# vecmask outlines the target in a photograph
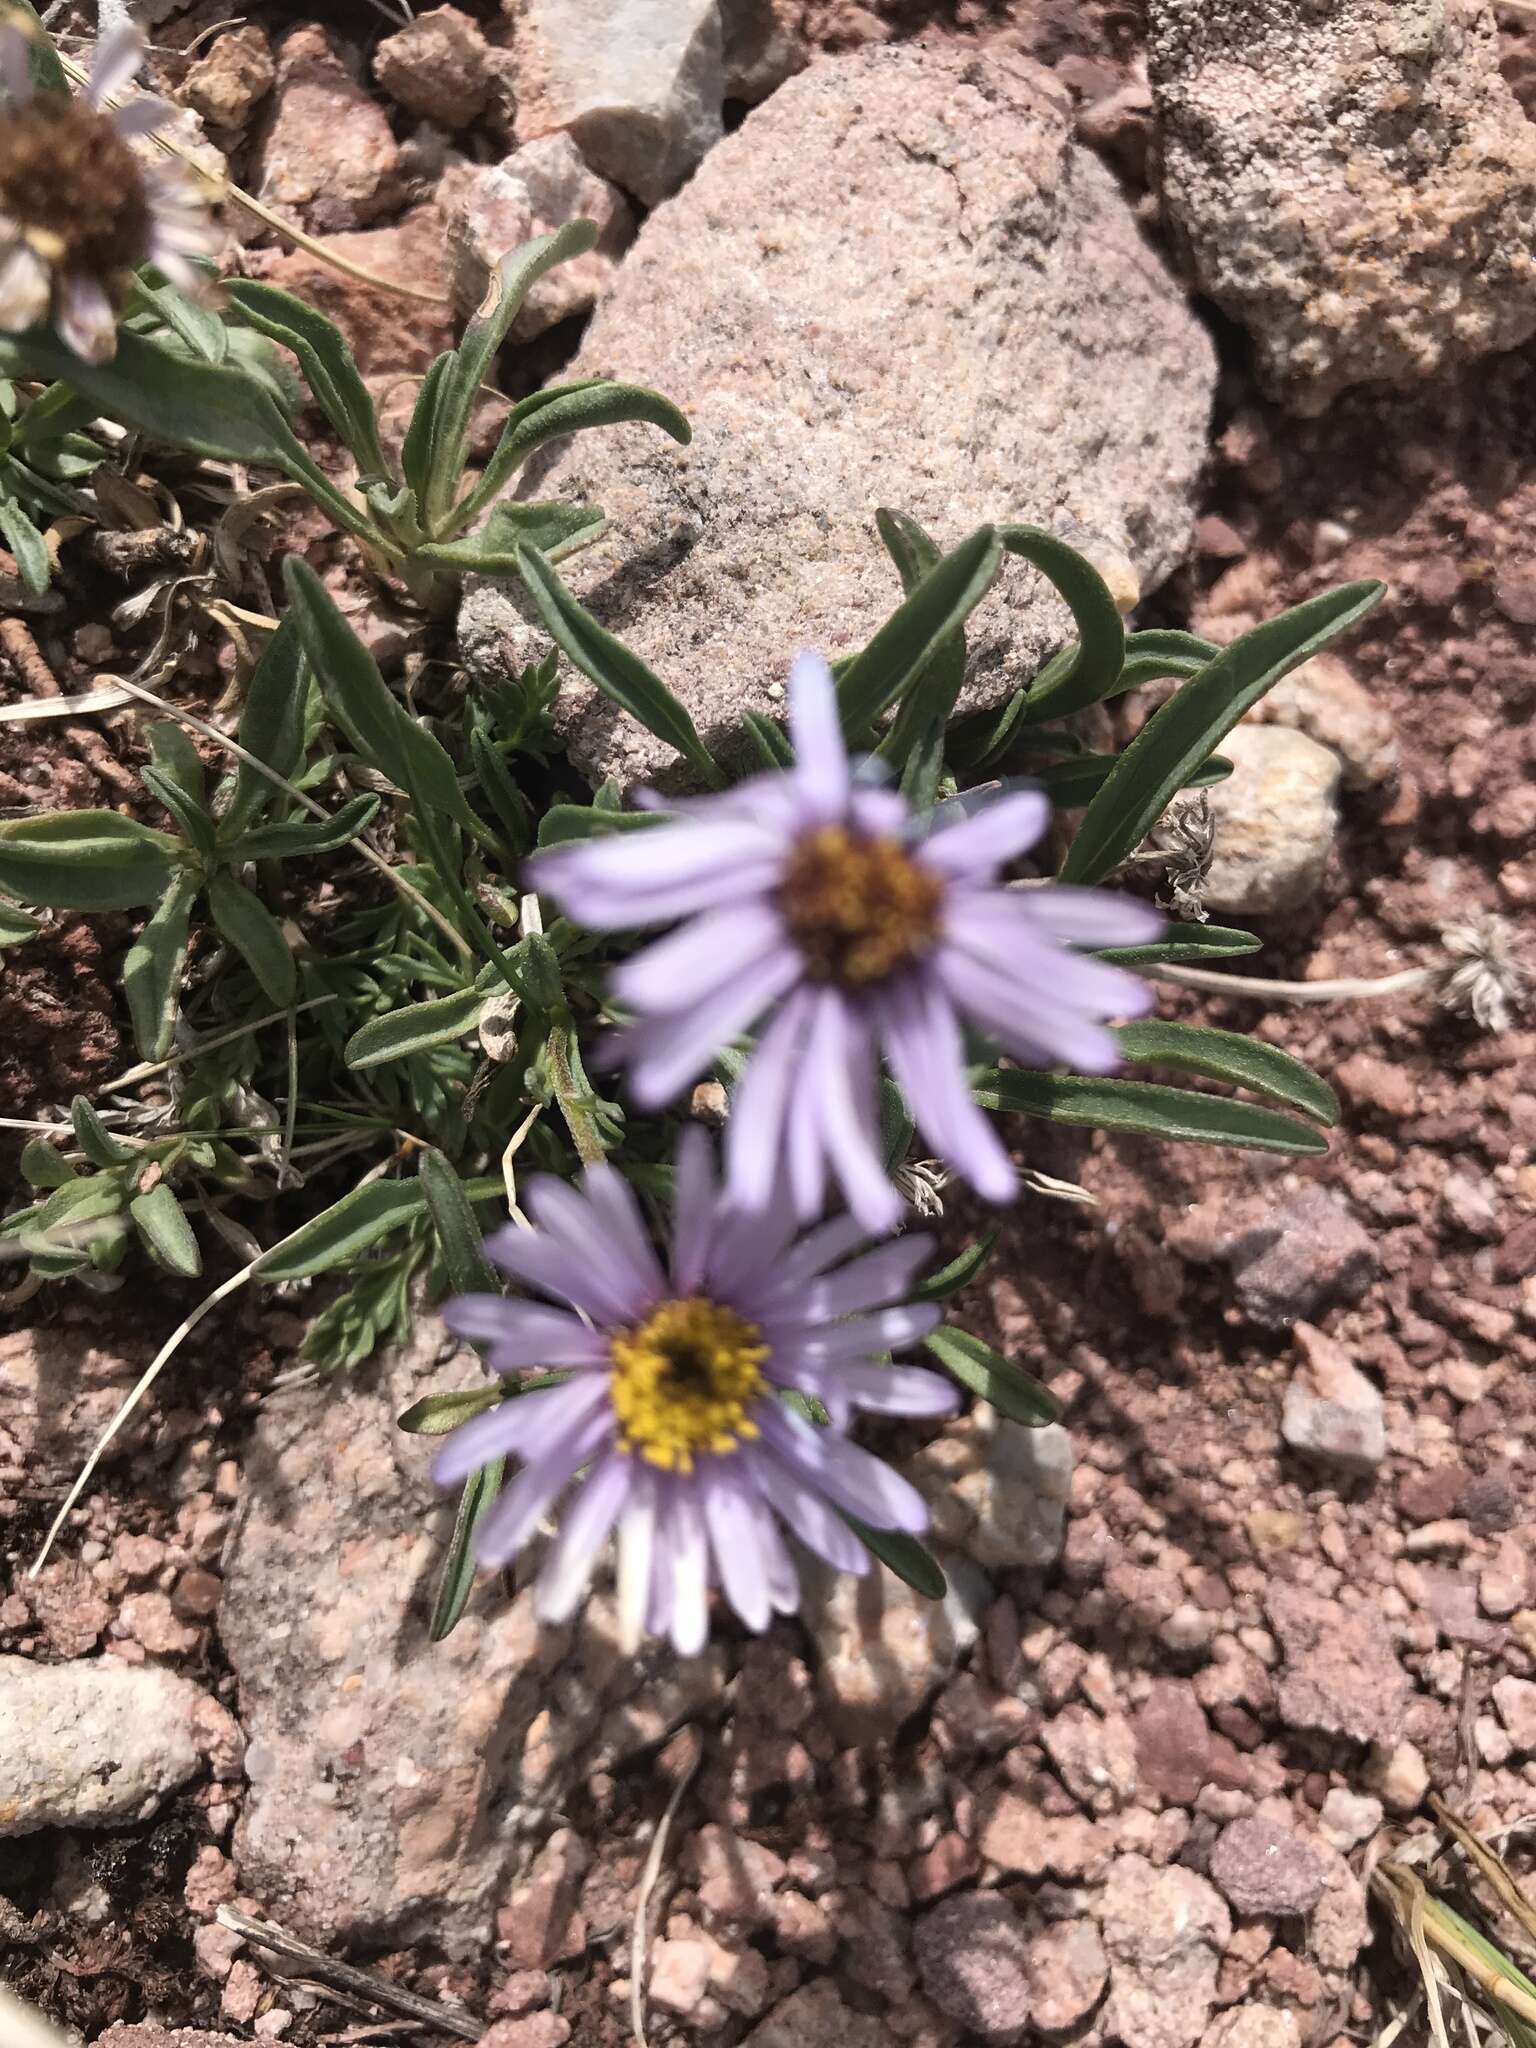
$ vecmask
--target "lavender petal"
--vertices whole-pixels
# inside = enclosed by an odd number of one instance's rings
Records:
[[[831,1430],[819,1429],[799,1417],[780,1410],[762,1416],[762,1442],[828,1500],[877,1528],[893,1528],[919,1535],[928,1525],[927,1508],[917,1490],[881,1461]]]
[[[850,787],[850,768],[839,719],[835,685],[828,665],[817,655],[807,652],[795,659],[789,686],[789,727],[795,755],[794,779],[807,816],[822,824],[840,819],[847,807]]]
[[[460,1425],[447,1436],[430,1466],[436,1485],[455,1485],[497,1457],[514,1456],[527,1465],[538,1461],[551,1449],[587,1428],[609,1399],[605,1383],[584,1379],[515,1396]]]
[[[579,1431],[543,1452],[536,1463],[528,1464],[484,1520],[475,1544],[479,1562],[492,1569],[504,1564],[523,1546],[544,1514],[573,1477],[611,1439],[612,1423],[606,1406]]]
[[[760,1211],[768,1205],[779,1177],[785,1145],[785,1122],[792,1084],[802,1056],[804,1035],[812,1001],[807,990],[793,991],[763,1033],[736,1089],[726,1130],[727,1170],[731,1195],[745,1210]]]
[[[557,1625],[567,1621],[587,1589],[598,1557],[630,1495],[633,1460],[614,1450],[596,1465],[569,1507],[537,1583],[536,1611],[540,1620]]]
[[[991,874],[1032,847],[1046,830],[1050,812],[1049,801],[1038,791],[1024,791],[1000,797],[961,822],[935,831],[916,848],[916,859],[933,873],[949,880],[967,880]]]
[[[623,1051],[635,1100],[644,1108],[655,1110],[667,1105],[702,1072],[719,1051],[747,1028],[794,984],[800,973],[799,960],[787,946],[759,961],[730,984],[713,992],[686,1014],[649,1019],[626,1034]]]
[[[493,1295],[478,1294],[453,1297],[443,1305],[442,1320],[455,1335],[494,1346],[498,1357],[497,1372],[513,1371],[531,1367],[592,1366],[604,1364],[609,1354],[605,1338],[574,1315],[540,1305]]]
[[[642,1013],[683,1011],[714,994],[721,986],[754,969],[762,958],[785,946],[782,921],[766,902],[749,902],[701,915],[620,965],[610,977],[613,990],[624,1004]]]

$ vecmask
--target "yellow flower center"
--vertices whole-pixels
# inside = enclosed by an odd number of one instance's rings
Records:
[[[14,224],[37,254],[51,265],[88,274],[106,287],[145,260],[151,240],[151,213],[140,166],[128,144],[105,115],[80,100],[55,93],[41,93],[26,106],[0,114],[0,217]]]
[[[733,1311],[700,1297],[662,1302],[639,1327],[612,1338],[612,1400],[619,1424],[621,1447],[666,1470],[690,1472],[697,1453],[726,1454],[760,1433],[748,1411],[766,1385],[760,1369],[769,1354],[758,1329]]]
[[[940,881],[916,862],[900,842],[888,837],[859,837],[841,826],[824,826],[802,837],[789,857],[777,903],[812,979],[856,987],[878,982],[926,951],[937,938],[942,890]]]

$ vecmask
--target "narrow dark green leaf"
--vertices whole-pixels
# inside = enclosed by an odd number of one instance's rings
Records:
[[[71,1103],[71,1123],[77,1143],[89,1162],[100,1169],[108,1170],[130,1162],[134,1156],[132,1150],[113,1137],[102,1123],[86,1097],[77,1095]]]
[[[372,1181],[357,1187],[263,1256],[254,1269],[266,1283],[309,1278],[349,1263],[392,1232],[418,1217],[425,1210],[425,1192],[418,1181]]]
[[[446,511],[463,468],[465,440],[472,409],[482,384],[490,380],[494,358],[533,284],[551,268],[594,247],[599,232],[593,222],[577,219],[507,254],[492,275],[484,301],[471,321],[442,379],[433,428],[429,486],[422,503],[429,527],[435,529]]]
[[[1090,805],[1061,869],[1062,880],[1090,884],[1109,874],[1145,837],[1181,785],[1273,684],[1362,619],[1381,600],[1383,584],[1363,580],[1324,594],[1256,627],[1229,646],[1163,704],[1120,757],[1116,768]]]
[[[921,816],[932,810],[937,801],[945,769],[946,745],[946,724],[943,716],[937,714],[905,753],[899,789],[915,815]],[[917,700],[923,689],[924,677],[909,695],[903,710]],[[892,758],[903,758],[900,748],[892,748]],[[927,674],[944,659],[942,650]]]
[[[336,721],[362,756],[413,797],[418,813],[445,814],[478,836],[483,830],[460,788],[454,765],[444,748],[405,708],[386,686],[374,659],[347,622],[312,568],[298,556],[289,555],[284,562],[284,576],[306,654]]]
[[[212,818],[199,806],[189,802],[180,788],[156,767],[146,764],[141,771],[142,780],[149,791],[169,812],[180,828],[191,849],[204,861],[211,859],[215,849],[215,830]]]
[[[1082,753],[1032,770],[1028,779],[1038,784],[1056,809],[1069,809],[1088,805],[1112,773],[1120,755]],[[1219,756],[1211,756],[1186,779],[1181,787],[1188,789],[1206,788],[1226,780],[1232,772],[1232,763]]]
[[[1099,950],[1094,956],[1108,962],[1129,967],[1153,966],[1170,963],[1206,963],[1251,955],[1262,949],[1262,941],[1241,929],[1189,923],[1172,926],[1167,937],[1144,945]]]
[[[793,766],[793,753],[786,733],[780,724],[753,710],[748,710],[742,714],[742,727],[752,744],[762,768],[772,772]]]
[[[1109,695],[1117,697],[1149,682],[1170,677],[1187,678],[1197,673],[1220,653],[1220,647],[1193,634],[1173,629],[1147,629],[1127,636],[1125,662],[1118,680]]]
[[[1027,525],[1009,524],[998,527],[999,536],[1007,550],[1030,562],[1048,578],[1072,610],[1078,633],[1077,651],[1069,666],[1042,688],[1039,681],[1029,695],[1023,716],[1031,722],[1079,711],[1111,693],[1125,660],[1125,632],[1122,617],[1102,576],[1086,558],[1049,530]]]
[[[878,534],[895,564],[905,593],[910,594],[927,574],[942,560],[942,551],[916,520],[903,513],[882,507],[877,509],[875,519]]]
[[[957,770],[976,772],[995,762],[1004,752],[1020,726],[1028,695],[1025,689],[1014,691],[997,711],[965,718],[951,728],[948,737],[947,753],[951,766]]]
[[[1048,1389],[980,1339],[964,1331],[942,1325],[923,1340],[925,1347],[961,1387],[987,1401],[1007,1418],[1028,1427],[1043,1427],[1060,1421],[1062,1407]]]
[[[946,1300],[972,1281],[983,1268],[995,1245],[998,1233],[995,1227],[944,1266],[921,1280],[913,1290],[911,1298],[916,1301],[935,1302]]]
[[[445,1435],[502,1399],[506,1390],[498,1383],[478,1388],[423,1397],[398,1416],[397,1426],[405,1432],[433,1437]]]
[[[459,1040],[472,1030],[488,997],[485,991],[477,987],[407,1006],[372,1019],[360,1027],[347,1042],[344,1054],[350,1070],[361,1071]]]
[[[517,549],[524,544],[537,547],[548,561],[557,562],[598,540],[608,525],[601,509],[571,501],[554,500],[535,503],[504,503],[494,508],[480,531],[456,540],[424,544],[415,551],[419,558],[434,565],[466,572],[502,577],[517,573]]]
[[[35,31],[29,38],[28,52],[30,75],[34,90],[46,93],[69,94],[70,86],[54,45],[30,0],[11,0],[11,4],[22,19],[22,23]]]
[[[0,495],[0,533],[15,559],[22,582],[32,595],[41,596],[49,589],[52,571],[45,538],[19,503],[12,497]]]
[[[87,911],[123,910],[158,901],[171,883],[178,842],[169,835],[108,810],[57,812],[0,824],[0,885],[26,903]]]
[[[202,883],[198,876],[183,871],[165,893],[154,912],[124,957],[121,977],[140,1056],[151,1061],[165,1058],[172,1040],[188,946],[190,914]]]
[[[340,850],[366,828],[380,807],[381,798],[368,792],[349,799],[328,820],[298,819],[257,828],[242,836],[227,848],[228,859],[238,862],[311,856]]]
[[[1330,1126],[1338,1122],[1339,1103],[1330,1085],[1289,1053],[1244,1034],[1165,1020],[1142,1019],[1114,1029],[1125,1061],[1133,1065],[1153,1065],[1229,1083],[1258,1093]]]
[[[563,389],[544,389],[519,402],[505,422],[500,440],[477,485],[452,512],[449,525],[456,530],[470,523],[494,499],[538,447],[560,437],[615,424],[642,423],[656,426],[682,446],[691,442],[691,427],[678,408],[658,393],[641,386],[597,381],[585,381]]]
[[[188,734],[177,720],[156,720],[148,727],[146,735],[153,764],[166,779],[173,784],[189,804],[202,807],[206,800],[206,777],[204,765]]]
[[[888,1076],[881,1075],[878,1086],[878,1107],[880,1123],[880,1141],[884,1172],[892,1176],[904,1160],[915,1132],[915,1123],[909,1108],[900,1090]]]
[[[401,473],[420,506],[424,507],[431,480],[431,463],[438,427],[438,414],[447,375],[455,354],[450,350],[438,355],[429,367],[419,388],[402,448]]]
[[[537,548],[519,547],[516,558],[518,571],[552,638],[567,656],[603,693],[681,755],[710,786],[720,786],[722,775],[700,738],[686,709],[645,663],[598,623],[564,586]]]
[[[194,1277],[202,1271],[201,1252],[186,1216],[169,1184],[162,1181],[149,1192],[135,1197],[129,1204],[129,1213],[147,1249],[172,1272],[185,1277]]]
[[[504,754],[483,729],[477,726],[470,733],[470,757],[483,799],[493,812],[507,853],[517,859],[530,850],[533,836],[532,811],[515,778]]]
[[[440,1151],[429,1146],[422,1151],[418,1170],[442,1254],[449,1286],[455,1293],[498,1292],[500,1284],[484,1253],[482,1233],[459,1175]]]
[[[930,570],[841,675],[837,688],[843,730],[851,739],[864,735],[888,706],[899,699],[926,667],[942,643],[956,632],[989,589],[999,570],[1002,552],[996,529],[984,525]]]
[[[297,358],[316,401],[355,460],[364,478],[387,475],[388,465],[379,441],[375,407],[344,336],[332,322],[304,301],[272,285],[238,278],[225,286],[229,301],[250,327],[289,348]]]
[[[430,1641],[440,1642],[450,1634],[462,1616],[472,1590],[475,1575],[474,1540],[480,1523],[498,1496],[504,1476],[505,1460],[497,1459],[473,1473],[464,1484],[447,1553],[437,1587],[429,1629]]]
[[[249,679],[237,736],[242,748],[291,781],[303,763],[307,680],[297,620],[290,613],[269,640]],[[276,792],[273,782],[243,762],[238,766],[233,795],[220,822],[226,838],[238,834],[271,802]]]
[[[229,355],[229,330],[218,312],[196,303],[171,284],[152,286],[140,278],[137,291],[144,302],[197,359],[216,365],[224,363]]]
[[[1110,1130],[1166,1140],[1213,1144],[1280,1153],[1313,1154],[1327,1152],[1327,1139],[1310,1126],[1258,1105],[1159,1084],[1109,1078],[1071,1076],[998,1069],[982,1079],[974,1091],[977,1101],[985,1108],[1021,1113],[1061,1124]]]
[[[237,881],[227,869],[219,868],[209,878],[207,886],[209,910],[222,936],[241,954],[272,1004],[285,1008],[295,1000],[296,970],[293,956],[280,923],[253,892]]]
[[[922,1596],[937,1602],[947,1595],[948,1584],[943,1571],[926,1547],[915,1537],[900,1531],[875,1529],[852,1514],[840,1511],[841,1518],[876,1559]]]

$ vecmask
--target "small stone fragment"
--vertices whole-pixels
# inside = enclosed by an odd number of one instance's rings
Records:
[[[267,32],[257,24],[248,23],[222,32],[190,69],[177,92],[177,98],[216,130],[237,131],[243,128],[257,104],[268,94],[275,80],[276,69]]]
[[[1062,1920],[1029,1938],[1025,1962],[1031,2023],[1046,2033],[1062,2032],[1074,2027],[1092,2011],[1102,1995],[1108,1978],[1108,1962],[1097,1926],[1089,1919]]]
[[[1157,1679],[1132,1720],[1142,1786],[1172,1806],[1192,1806],[1207,1778],[1211,1731],[1200,1704],[1189,1685],[1175,1680]]]
[[[1354,1740],[1390,1743],[1398,1737],[1411,1688],[1380,1613],[1372,1606],[1348,1607],[1298,1586],[1272,1583],[1265,1594],[1267,1613],[1286,1657],[1276,1692],[1281,1715],[1287,1726],[1347,1736]]]
[[[443,5],[416,16],[403,29],[379,42],[373,57],[374,78],[381,89],[405,109],[452,131],[468,126],[482,113],[490,96],[494,77],[490,47],[475,22],[453,5]]]
[[[1298,1323],[1294,1334],[1304,1357],[1286,1392],[1281,1425],[1283,1439],[1293,1449],[1354,1471],[1372,1472],[1385,1460],[1387,1446],[1383,1398],[1377,1386],[1353,1364],[1342,1346],[1307,1324]]]
[[[941,2010],[989,2043],[1011,2043],[1019,2041],[1030,2018],[1030,1949],[1022,1921],[1009,1903],[997,1894],[971,1892],[945,1901],[918,1920],[914,1933],[914,1949],[925,1992]]]
[[[1206,792],[1215,821],[1215,845],[1203,897],[1212,912],[1259,917],[1296,908],[1314,896],[1323,877],[1337,825],[1336,794],[1341,772],[1338,757],[1299,731],[1272,725],[1240,725],[1223,739],[1220,752],[1234,764],[1231,777]]]
[[[401,159],[384,110],[353,77],[331,35],[320,25],[305,25],[288,34],[277,57],[275,100],[255,155],[255,190],[271,206],[299,214],[309,227],[325,232],[362,226],[385,210],[397,195]]]
[[[1408,1814],[1417,1810],[1429,1789],[1430,1775],[1424,1757],[1414,1744],[1400,1740],[1389,1749],[1382,1749],[1373,1760],[1373,1783],[1386,1808],[1396,1814]]]
[[[1234,1232],[1221,1251],[1233,1271],[1237,1300],[1247,1316],[1268,1329],[1282,1329],[1313,1318],[1325,1310],[1356,1300],[1367,1290],[1380,1267],[1376,1245],[1345,1203],[1329,1190],[1313,1187],[1267,1210],[1259,1220]]]
[[[129,2024],[121,2023],[109,2027],[98,2037],[96,2048],[249,2048],[249,2042],[229,2034],[198,2029],[167,2028],[154,2020]]]
[[[564,129],[572,135],[589,163],[651,207],[672,194],[721,136],[724,89],[723,46],[718,0],[521,0],[513,16],[513,65],[518,91],[516,134],[521,143]]]
[[[1346,1851],[1372,1838],[1381,1826],[1384,1818],[1382,1801],[1369,1795],[1353,1792],[1342,1786],[1333,1786],[1327,1793],[1320,1814],[1321,1829],[1326,1839],[1338,1850]]]
[[[1507,1675],[1498,1680],[1491,1689],[1495,1707],[1514,1748],[1520,1754],[1536,1754],[1536,1682]]]
[[[572,2038],[572,2029],[569,2022],[561,2016],[549,2011],[541,2011],[517,2018],[508,2018],[497,2021],[481,2039],[478,2048],[565,2048]]]
[[[975,1567],[963,1559],[947,1559],[948,1594],[942,1602],[927,1600],[880,1565],[862,1577],[836,1572],[808,1560],[802,1568],[802,1616],[818,1647],[817,1684],[834,1730],[850,1742],[889,1736],[941,1686],[979,1634],[980,1619],[991,1597],[990,1588]]]
[[[1209,1873],[1212,1880],[1239,1914],[1305,1914],[1321,1896],[1326,1880],[1326,1868],[1318,1854],[1290,1830],[1258,1817],[1238,1819],[1225,1828],[1210,1852]]]
[[[755,2027],[742,2044],[742,2048],[889,2048],[890,2037],[884,2021],[854,2011],[844,2002],[831,1978],[822,1977],[796,1991]]]
[[[1073,1464],[1070,1434],[1058,1424],[1031,1430],[1009,1421],[987,1403],[978,1401],[968,1413],[952,1422],[910,1463],[908,1475],[929,1500],[935,1516],[935,1534],[988,1568],[1045,1568],[1059,1557]]]
[[[599,231],[593,248],[553,268],[533,284],[509,331],[514,342],[530,339],[561,320],[589,310],[608,288],[619,259],[635,233],[633,213],[618,188],[589,168],[572,138],[563,132],[526,143],[499,165],[458,167],[445,174],[437,196],[444,213],[452,262],[452,289],[456,308],[467,319],[482,302],[492,270],[508,252],[579,217],[591,220]]]
[[[1300,2048],[1301,2028],[1296,2016],[1290,2011],[1261,2003],[1244,2003],[1218,2015],[1201,2038],[1200,2048]]]
[[[19,1656],[0,1657],[0,1837],[22,1835],[47,1826],[102,1827],[148,1819],[168,1794],[194,1776],[198,1762],[192,1716],[200,1695],[190,1682],[160,1667],[105,1658],[44,1665]]]
[[[1041,1742],[1069,1791],[1095,1815],[1108,1815],[1129,1803],[1137,1789],[1137,1742],[1130,1722],[1120,1713],[1101,1717],[1086,1706],[1069,1706],[1042,1727]]]
[[[1109,1995],[1100,2019],[1105,2035],[1136,2048],[1191,2048],[1200,2038],[1214,2002],[1220,1956],[1231,1934],[1231,1916],[1219,1895],[1203,1877],[1178,1865],[1158,1868],[1138,1854],[1118,1857],[1098,1904],[1103,1940],[1111,1965]]]

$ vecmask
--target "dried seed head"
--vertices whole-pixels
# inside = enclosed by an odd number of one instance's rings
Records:
[[[1208,914],[1203,901],[1215,847],[1215,816],[1207,794],[1203,791],[1172,804],[1153,832],[1156,854],[1165,864],[1165,894],[1158,898],[1160,908],[1168,909],[1183,921],[1207,922]]]
[[[1509,1029],[1515,1014],[1523,1009],[1531,987],[1532,971],[1517,950],[1516,928],[1495,913],[1479,911],[1445,929],[1441,940],[1446,956],[1440,975],[1440,1000],[1446,1009],[1472,1018],[1482,1029],[1496,1035]]]

